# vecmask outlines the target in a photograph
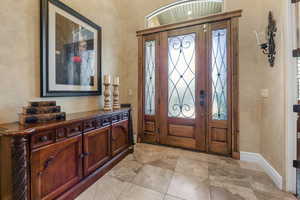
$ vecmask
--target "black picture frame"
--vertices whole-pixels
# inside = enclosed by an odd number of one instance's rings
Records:
[[[102,28],[87,18],[83,16],[76,11],[69,7],[63,3],[57,0],[41,0],[41,7],[40,11],[41,17],[41,48],[41,70],[40,85],[41,83],[40,96],[43,97],[64,97],[87,96],[97,96],[102,95],[102,74],[101,70],[102,56]],[[98,60],[97,67],[97,91],[54,91],[49,90],[49,66],[49,49],[49,3],[51,3],[57,7],[63,10],[69,14],[87,24],[97,30],[98,36],[97,47],[97,62]]]

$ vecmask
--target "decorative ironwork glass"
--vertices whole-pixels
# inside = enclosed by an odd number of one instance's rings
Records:
[[[227,120],[228,115],[227,106],[228,106],[227,101],[227,29],[219,29],[221,30],[216,30],[212,32],[212,56],[211,60],[212,64],[212,120]]]
[[[184,118],[188,118],[195,119],[195,40],[196,36],[193,32],[193,34],[184,35],[172,37],[171,36],[168,40],[169,51],[168,56],[168,104],[169,102],[168,111],[168,117]]]
[[[147,41],[145,44],[145,114],[148,115],[155,115],[155,67],[156,69],[155,62],[155,41]]]

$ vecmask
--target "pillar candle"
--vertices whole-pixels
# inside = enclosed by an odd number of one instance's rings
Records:
[[[120,81],[119,82],[119,77],[118,76],[114,78],[114,85],[119,85]]]
[[[104,83],[106,84],[110,84],[111,79],[110,81],[110,75],[104,75]]]

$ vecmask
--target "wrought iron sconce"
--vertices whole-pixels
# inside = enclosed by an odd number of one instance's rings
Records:
[[[268,25],[266,35],[267,42],[265,43],[261,43],[259,37],[258,33],[256,32],[255,31],[258,43],[264,54],[267,55],[268,59],[269,62],[271,67],[274,67],[275,61],[276,49],[275,38],[277,30],[277,27],[276,22],[271,11],[269,13],[268,21]]]

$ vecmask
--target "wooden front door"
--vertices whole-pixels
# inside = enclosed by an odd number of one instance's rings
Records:
[[[170,30],[154,31],[150,35],[146,29],[146,34],[139,38],[139,63],[141,67],[139,73],[140,80],[139,91],[140,104],[139,109],[139,137],[144,142],[149,142],[226,155],[232,155],[238,158],[238,93],[237,62],[238,48],[237,19],[230,20],[229,19],[191,26],[182,24],[161,28]]]
[[[207,104],[206,95],[206,80],[205,51],[203,51],[205,44],[205,36],[202,25],[196,27],[181,29],[162,33],[161,39],[160,86],[161,84],[160,103],[160,125],[161,129],[160,140],[161,144],[164,144],[192,149],[205,150],[205,132]]]

